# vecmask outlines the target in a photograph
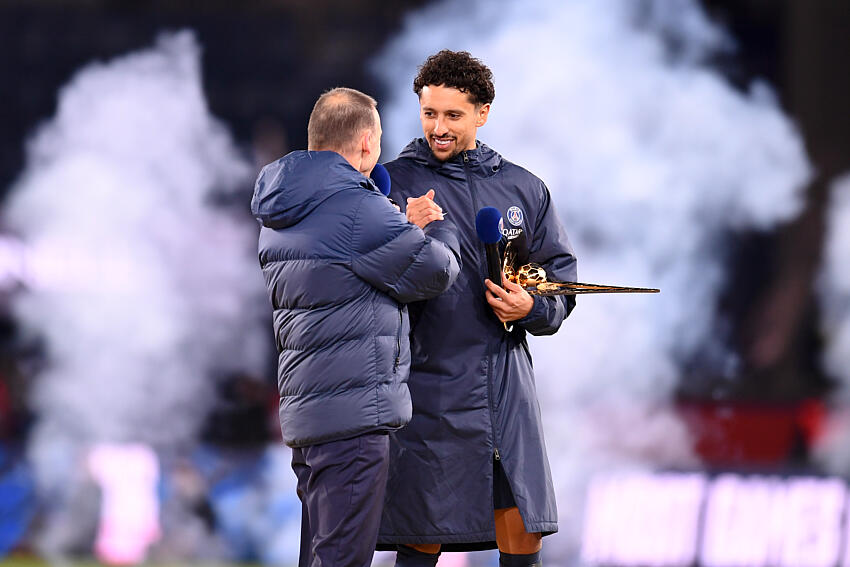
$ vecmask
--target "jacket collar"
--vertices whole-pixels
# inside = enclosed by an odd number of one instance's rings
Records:
[[[411,159],[434,170],[441,175],[457,179],[465,179],[467,167],[472,175],[481,178],[489,177],[496,174],[503,165],[503,159],[497,152],[480,141],[476,141],[476,149],[467,150],[444,162],[437,159],[424,138],[418,138],[410,142],[400,154],[399,158]],[[468,161],[464,163],[464,155]]]

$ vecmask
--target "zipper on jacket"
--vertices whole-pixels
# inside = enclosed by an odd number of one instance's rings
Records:
[[[474,185],[469,170],[469,158],[465,149],[462,153],[463,157],[464,167],[467,183],[469,187],[473,202],[474,210],[472,215],[476,215],[480,207]]]
[[[491,427],[493,435],[494,451],[494,459],[498,461],[501,459],[497,446],[499,442],[494,410],[493,405],[493,392],[491,375],[490,370],[490,359],[494,353],[488,351],[487,355],[488,361],[486,373],[486,377],[488,397],[488,405],[491,421]],[[465,175],[472,199],[474,208],[473,215],[476,215],[480,208],[472,178],[469,169],[469,158],[466,150],[462,151]],[[483,250],[483,243],[480,248]]]
[[[473,211],[473,216],[477,214],[478,210],[480,210],[480,205],[477,198],[477,194],[469,170],[469,158],[465,149],[462,153],[463,157],[465,175],[470,191],[472,198],[474,210]]]
[[[399,323],[396,338],[396,354],[393,366],[393,373],[395,374],[397,370],[400,363],[400,343],[401,335],[403,324],[403,318],[402,307],[400,306],[398,307],[399,319]]]

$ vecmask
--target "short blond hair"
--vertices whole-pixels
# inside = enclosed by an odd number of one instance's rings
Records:
[[[361,134],[365,130],[376,131],[377,125],[374,113],[378,105],[374,98],[354,89],[339,87],[323,93],[318,99],[311,113],[308,125],[308,150],[327,150],[347,153],[355,150]]]

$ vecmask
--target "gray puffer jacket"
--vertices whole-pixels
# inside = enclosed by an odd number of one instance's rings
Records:
[[[401,428],[411,419],[411,404],[407,381],[410,363],[409,324],[405,303],[436,296],[452,286],[459,272],[459,247],[453,226],[448,221],[431,223],[425,231],[408,222],[377,189],[375,185],[335,152],[296,151],[264,167],[257,180],[251,209],[262,225],[259,238],[259,259],[270,295],[278,353],[279,413],[284,442],[293,447],[312,445],[375,431]]]

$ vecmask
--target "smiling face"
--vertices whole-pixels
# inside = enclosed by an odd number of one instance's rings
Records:
[[[436,158],[444,162],[463,151],[476,148],[476,129],[486,123],[490,107],[490,104],[476,105],[471,101],[469,95],[455,88],[443,86],[425,85],[419,94],[420,104],[420,117],[424,136]]]

